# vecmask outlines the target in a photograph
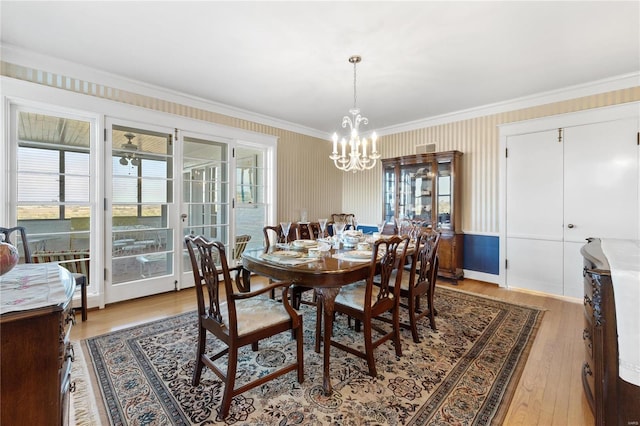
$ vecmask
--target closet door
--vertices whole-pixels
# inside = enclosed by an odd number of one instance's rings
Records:
[[[563,189],[562,185],[563,165],[562,144],[558,142],[556,130],[507,137],[506,195],[506,243],[508,287],[524,288],[554,294],[562,294],[563,290],[562,276],[563,270]]]
[[[522,288],[578,298],[582,298],[582,259],[580,249],[589,237],[638,239],[639,192],[638,147],[637,142],[638,118],[623,119],[563,128],[561,138],[557,129],[507,137],[508,155],[506,169],[506,232],[507,286]]]
[[[565,165],[564,182],[564,295],[581,298],[583,294],[582,259],[580,249],[589,237],[631,239],[639,239],[638,226],[638,147],[637,143],[638,119],[626,119],[564,128],[564,161]]]

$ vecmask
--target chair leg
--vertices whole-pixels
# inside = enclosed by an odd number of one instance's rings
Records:
[[[419,301],[419,297],[413,296],[408,298],[408,312],[411,330],[413,339],[415,343],[419,343],[420,340],[417,329],[416,310],[418,309]]]
[[[364,330],[365,352],[370,376],[375,377],[377,376],[377,372],[375,363],[374,352],[373,354],[374,349],[372,339],[372,333],[371,322],[370,322],[364,324]]]
[[[83,322],[87,320],[87,297],[86,280],[82,282],[81,289],[81,301],[82,305],[81,308],[82,316],[82,320]]]
[[[297,343],[296,341],[297,353],[297,362],[298,366],[297,371],[298,382],[303,384],[304,380],[304,356],[303,349],[304,351],[303,332],[303,327],[301,322],[296,331],[296,337]]]
[[[234,344],[229,348],[228,359],[228,364],[224,392],[219,414],[220,420],[225,419],[228,415],[233,397],[232,395],[234,390],[237,365],[238,349]]]
[[[396,306],[393,312],[393,340],[396,354],[398,357],[402,356],[401,340],[400,335],[400,330],[399,309],[399,305],[396,304]]]
[[[436,311],[433,305],[434,297],[433,299],[434,287],[430,288],[427,295],[428,303],[428,315],[430,323],[430,328],[431,326],[432,330],[437,331],[435,320]]]
[[[83,322],[87,320],[87,288],[86,290],[87,282],[87,278],[84,274],[78,273],[73,273],[74,278],[77,286],[79,286],[81,291],[81,307],[80,305],[82,320]]]
[[[200,326],[199,330],[197,347],[196,354],[196,363],[192,379],[192,385],[195,386],[199,385],[201,376],[201,373],[204,366],[202,359],[205,353],[206,339],[206,330]]]

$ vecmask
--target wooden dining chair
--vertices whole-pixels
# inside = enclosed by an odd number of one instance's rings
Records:
[[[280,243],[285,243],[285,237],[282,228],[279,224],[277,225],[267,225],[263,227],[263,233],[265,241],[265,252],[273,245]],[[292,223],[289,232],[287,239],[290,243],[298,239],[298,223]]]
[[[437,330],[435,320],[434,293],[439,261],[437,254],[440,238],[440,232],[433,230],[418,233],[416,240],[416,252],[407,256],[409,260],[408,270],[409,274],[405,273],[400,284],[400,306],[408,311],[409,322],[401,322],[400,326],[411,331],[414,342],[420,342],[417,326],[418,321],[428,315],[430,322],[430,326],[433,330]],[[426,308],[421,308],[420,304],[422,297],[426,297]],[[388,318],[380,318],[381,320],[389,322]],[[402,301],[406,298],[406,303]]]
[[[298,223],[298,239],[303,239],[314,240],[318,238],[320,229],[318,222],[310,222],[306,223]]]
[[[281,225],[268,225],[263,227],[263,232],[265,240],[265,251],[269,250],[272,244],[283,243],[285,242],[284,234]],[[295,309],[299,309],[302,298],[302,294],[313,289],[296,284],[291,287],[291,303]],[[292,223],[289,232],[288,242],[292,242],[299,238],[300,234],[299,229],[299,224],[295,223]],[[271,298],[275,298],[275,292],[271,291]],[[270,278],[269,280],[270,284],[272,281]]]
[[[81,297],[81,303],[80,307],[82,322],[87,321],[88,317],[87,308],[87,287],[89,286],[90,266],[90,253],[86,251],[66,250],[68,251],[37,251],[33,253],[32,258],[35,263],[57,262],[71,272],[75,280],[76,284],[80,289]]]
[[[187,235],[185,239],[191,262],[195,282],[198,308],[198,330],[197,357],[191,385],[198,386],[203,367],[209,367],[224,383],[224,390],[218,418],[224,420],[228,415],[233,397],[292,371],[297,371],[298,383],[304,382],[303,363],[303,325],[302,316],[291,307],[288,300],[289,282],[277,282],[250,292],[239,292],[234,288],[226,259],[224,244],[216,241],[210,241],[201,236],[193,236]],[[253,350],[257,351],[259,341],[286,331],[293,331],[296,341],[296,362],[289,363],[274,371],[236,388],[235,386],[238,362],[238,352],[241,347],[251,345]],[[210,333],[226,345],[224,349],[212,355],[207,355],[207,333]],[[259,296],[275,289],[282,289],[282,302]],[[228,355],[225,372],[213,363],[224,355]],[[218,267],[213,260],[214,252],[221,263]],[[221,275],[225,292],[220,291],[220,283]]]
[[[364,351],[343,344],[332,339],[330,345],[367,360],[369,374],[374,377],[377,375],[374,353],[374,349],[388,340],[392,339],[397,357],[402,355],[400,336],[399,309],[400,286],[407,249],[410,237],[393,236],[387,239],[382,239],[375,242],[373,249],[369,276],[366,281],[352,284],[342,287],[335,300],[335,312],[343,313],[363,324]],[[389,311],[392,317],[392,327],[389,331],[379,325],[376,318]],[[381,336],[373,340],[373,331],[378,332]],[[392,276],[395,282],[390,286]]]
[[[23,250],[23,263],[33,263],[32,256],[29,244],[27,237],[26,229],[21,226],[18,226],[10,228],[0,227],[0,233],[3,237],[2,241],[6,242],[13,245],[17,247],[17,239],[15,244],[12,240],[12,236],[15,232],[17,238],[19,237]]]

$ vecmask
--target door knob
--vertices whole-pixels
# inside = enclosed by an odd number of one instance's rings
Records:
[[[183,214],[185,213],[181,214],[181,218],[183,222],[187,219],[188,215],[187,217],[187,214]]]
[[[573,224],[568,224],[567,227],[571,229],[575,227],[575,225]]]

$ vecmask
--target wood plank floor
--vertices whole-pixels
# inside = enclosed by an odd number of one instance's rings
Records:
[[[590,426],[594,424],[594,419],[584,395],[580,376],[584,353],[582,338],[583,320],[583,304],[521,291],[504,289],[492,284],[466,279],[461,281],[455,288],[515,303],[535,306],[546,310],[538,333],[505,420],[505,425],[578,426]],[[88,322],[79,322],[72,330],[72,338],[78,340],[196,309],[195,293],[192,288],[109,305],[104,310],[90,310]],[[455,287],[444,280],[437,285]]]

